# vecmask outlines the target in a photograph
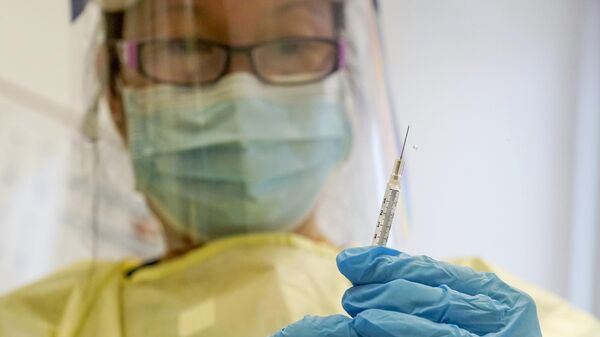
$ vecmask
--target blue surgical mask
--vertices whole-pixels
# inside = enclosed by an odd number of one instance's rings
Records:
[[[160,217],[176,229],[202,241],[236,233],[291,230],[309,216],[326,179],[347,154],[351,143],[350,126],[343,107],[341,75],[335,75],[317,84],[289,87],[267,86],[248,74],[234,74],[207,88],[184,88],[162,85],[141,89],[125,88],[123,94],[128,127],[129,144],[135,170],[137,187],[149,200]]]

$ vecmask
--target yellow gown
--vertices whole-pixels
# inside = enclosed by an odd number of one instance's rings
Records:
[[[335,263],[336,249],[327,245],[314,242],[294,234],[260,234],[232,237],[216,241],[176,259],[142,268],[139,261],[83,263],[57,273],[32,285],[20,289],[0,299],[0,337],[188,337],[267,336],[308,314],[327,315],[342,313],[341,296],[350,285],[337,270]],[[501,277],[533,296],[537,303],[544,337],[600,337],[600,324],[589,315],[572,308],[559,298],[521,283],[501,273]],[[454,261],[482,271],[496,271],[481,261],[474,258]]]

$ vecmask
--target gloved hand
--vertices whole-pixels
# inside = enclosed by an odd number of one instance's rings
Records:
[[[338,269],[355,285],[347,290],[341,303],[350,316],[337,315],[324,317],[308,316],[276,333],[274,337],[440,337],[472,337],[483,336],[506,337],[541,337],[535,304],[528,295],[505,284],[495,274],[476,272],[469,268],[450,265],[422,256],[413,257],[386,247],[349,248],[337,256]]]

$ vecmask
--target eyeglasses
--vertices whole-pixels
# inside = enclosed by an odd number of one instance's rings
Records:
[[[234,53],[243,53],[249,58],[252,72],[263,82],[276,85],[298,85],[320,81],[344,66],[344,45],[339,41],[334,39],[297,37],[273,40],[246,46],[232,46],[208,40],[183,38],[177,39],[163,39],[133,40],[122,41],[117,44],[122,63],[154,82],[186,86],[204,86],[216,83],[227,74]]]

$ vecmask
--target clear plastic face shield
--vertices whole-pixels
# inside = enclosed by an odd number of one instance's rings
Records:
[[[369,242],[373,232],[383,188],[397,150],[395,124],[387,106],[377,36],[376,17],[370,0],[329,1],[319,0],[194,0],[140,0],[118,11],[106,12],[106,42],[110,67],[108,77],[112,114],[126,141],[133,166],[137,190],[143,194],[150,208],[163,225],[167,235],[179,235],[196,244],[235,234],[263,232],[299,232],[325,238],[337,244]]]

